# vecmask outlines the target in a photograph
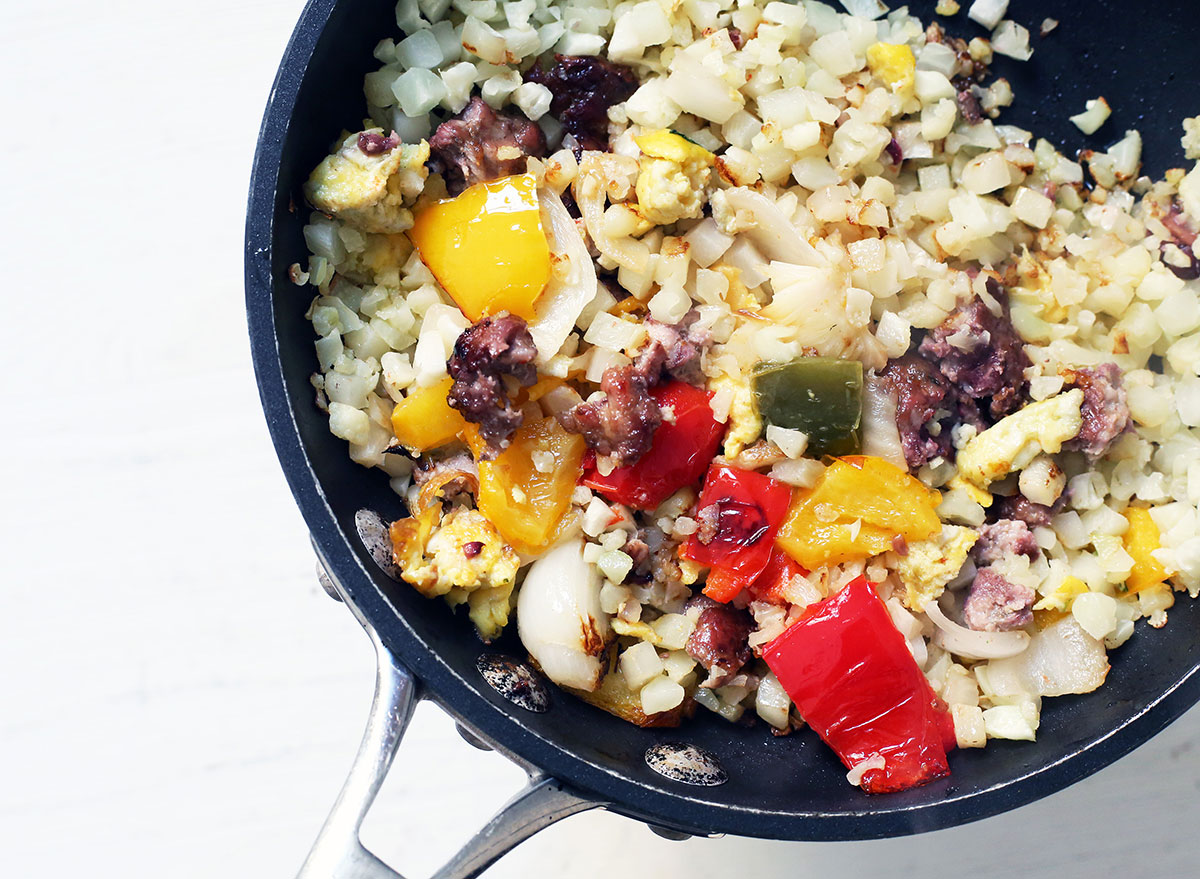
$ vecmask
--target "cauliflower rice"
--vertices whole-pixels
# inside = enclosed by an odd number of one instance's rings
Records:
[[[368,116],[361,132],[344,133],[305,189],[314,210],[304,231],[311,257],[291,278],[317,290],[308,312],[317,336],[316,398],[356,463],[382,470],[414,513],[391,530],[405,579],[425,595],[465,604],[481,636],[495,638],[515,610],[522,641],[548,677],[633,723],[677,724],[698,705],[732,721],[754,714],[780,735],[804,723],[761,651],[816,604],[865,574],[952,720],[958,747],[983,747],[989,739],[1035,739],[1042,697],[1095,690],[1138,619],[1162,627],[1177,592],[1200,593],[1200,265],[1190,248],[1200,223],[1200,169],[1170,171],[1158,182],[1139,175],[1141,137],[1129,130],[1108,150],[1073,161],[1027,131],[995,121],[1013,96],[1006,81],[982,79],[994,52],[1027,59],[1030,34],[996,3],[969,5],[994,38],[964,44],[876,2],[842,2],[856,16],[817,2],[606,0],[400,0],[396,20],[405,37],[380,41],[365,86]],[[588,457],[570,459],[570,482],[553,522],[531,522],[520,540],[482,512],[484,487],[512,433],[490,442],[460,432],[428,450],[399,440],[392,411],[452,386],[448,366],[473,323],[421,257],[422,213],[454,187],[437,151],[439,123],[466,110],[476,95],[501,119],[537,122],[512,136],[546,141],[545,156],[500,146],[495,161],[524,161],[550,251],[549,273],[527,316],[534,382],[496,375],[508,422],[568,424],[580,404],[605,405],[608,374],[634,366],[662,325],[699,346],[690,383],[708,391],[725,461],[788,485],[799,499],[818,489],[834,462],[805,431],[766,420],[754,392],[762,367],[820,356],[862,364],[860,450],[936,490],[937,534],[791,573],[769,600],[747,587],[723,607],[745,610],[747,659],[731,668],[694,647],[707,568],[679,553],[707,527],[696,480],[642,511],[575,480],[589,466],[601,481],[638,457],[589,439]],[[637,82],[601,119],[598,150],[556,116],[555,83],[543,73],[556,55],[599,58],[632,72]],[[1009,377],[1019,398],[963,418],[943,373],[1002,332],[1014,332]],[[507,500],[519,507],[530,485],[562,465],[565,447],[537,445]],[[1024,594],[1022,613],[989,623],[967,598],[1002,582],[990,612]],[[1183,146],[1194,159],[1200,121],[1187,119]],[[684,415],[669,405],[646,416],[667,426]],[[1104,122],[1098,104],[1076,119],[1082,130]],[[854,784],[883,762],[851,766]],[[930,398],[913,410],[900,389]],[[868,524],[847,525],[851,545]],[[556,601],[577,616],[555,618]]]

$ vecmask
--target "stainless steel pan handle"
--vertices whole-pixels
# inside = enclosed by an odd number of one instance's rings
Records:
[[[366,728],[351,770],[301,870],[297,879],[405,879],[361,844],[360,828],[390,767],[416,705],[421,697],[418,681],[381,640],[374,628],[336,582],[320,569],[320,579],[327,592],[345,603],[369,636],[377,657],[376,686]],[[470,879],[477,876],[507,852],[538,831],[570,815],[605,805],[575,793],[554,779],[529,769],[529,782],[434,875],[433,879]]]

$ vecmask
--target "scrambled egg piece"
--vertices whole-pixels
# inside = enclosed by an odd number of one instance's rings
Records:
[[[867,64],[872,73],[888,85],[896,93],[911,93],[915,82],[915,57],[911,48],[903,43],[899,45],[877,42],[868,47],[866,53]]]
[[[366,232],[401,233],[413,225],[413,216],[404,203],[413,201],[421,192],[428,173],[424,163],[429,159],[430,149],[426,140],[416,144],[399,144],[370,155],[358,146],[360,136],[370,135],[382,137],[382,129],[369,130],[349,135],[336,152],[324,159],[313,172],[304,188],[306,199],[319,210],[337,217]]]
[[[957,454],[957,467],[960,475],[978,488],[985,489],[990,483],[1027,466],[1041,453],[1057,453],[1065,442],[1078,434],[1082,424],[1080,409],[1084,398],[1083,391],[1076,388],[1048,399],[1030,404],[974,437]]]
[[[993,495],[969,482],[957,473],[947,482],[946,488],[950,490],[960,489],[974,502],[985,508],[989,507],[993,501]]]
[[[618,635],[635,637],[648,642],[656,646],[660,644],[662,639],[649,625],[643,622],[628,622],[618,617],[614,617],[611,622],[613,629]]]
[[[1033,605],[1033,610],[1053,610],[1065,612],[1069,611],[1075,597],[1088,591],[1088,586],[1079,578],[1072,576],[1067,576],[1055,589],[1045,594],[1043,598]]]
[[[726,389],[733,394],[728,417],[728,427],[725,435],[723,449],[725,456],[731,458],[739,454],[743,449],[757,441],[763,430],[763,421],[758,411],[753,390],[748,380],[724,374],[710,381],[709,386],[714,393],[718,393]]]
[[[639,171],[635,188],[638,202],[638,211],[647,221],[666,226],[683,218],[700,218],[705,194],[711,178],[711,168],[715,159],[713,154],[679,135],[665,129],[637,136],[635,140],[642,152],[638,160]]]
[[[972,528],[950,525],[944,525],[940,534],[930,539],[909,544],[907,554],[900,559],[897,570],[900,579],[906,588],[904,603],[910,610],[919,611],[930,601],[939,597],[947,585],[958,575],[979,535]]]
[[[728,282],[728,288],[723,298],[733,313],[747,312],[758,313],[761,304],[749,290],[741,278],[741,269],[719,261],[709,268],[724,275]]]
[[[401,568],[401,576],[427,598],[443,596],[452,607],[467,601],[470,617],[484,640],[494,638],[507,623],[513,586],[520,562],[516,552],[502,540],[490,522],[478,510],[462,508],[452,509],[435,529],[439,508],[435,505],[426,509],[420,516],[394,523],[391,530],[395,557]]]

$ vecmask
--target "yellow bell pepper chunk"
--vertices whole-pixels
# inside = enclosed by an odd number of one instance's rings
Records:
[[[553,416],[524,425],[513,437],[509,446],[494,459],[479,461],[480,484],[477,503],[479,509],[508,543],[523,552],[531,552],[548,546],[556,535],[561,522],[570,505],[570,500],[580,474],[582,458],[586,447],[582,437],[567,432]],[[473,438],[468,431],[468,443]]]
[[[907,45],[899,45],[877,42],[868,47],[866,54],[867,64],[872,73],[888,85],[896,93],[910,90],[915,82],[915,57],[911,48]]]
[[[530,321],[535,317],[534,305],[549,280],[551,268],[550,249],[542,222],[534,176],[526,173],[472,186],[455,198],[439,200],[419,210],[409,234],[422,260],[470,321],[505,310]]]
[[[896,537],[903,537],[908,543],[924,540],[940,532],[941,523],[935,511],[941,497],[903,470],[880,458],[869,456],[855,456],[835,460],[810,490],[798,492],[775,541],[790,557],[808,570],[831,564],[869,557],[891,550]]]
[[[401,444],[416,452],[422,452],[439,447],[455,440],[466,427],[466,422],[460,412],[449,405],[447,399],[453,380],[447,376],[443,381],[428,387],[416,388],[395,406],[391,417],[393,432]]]
[[[1033,606],[1033,610],[1042,611],[1046,610],[1064,612],[1069,611],[1075,597],[1088,592],[1088,587],[1085,582],[1074,576],[1067,576],[1055,589],[1047,594]]]
[[[1127,593],[1131,594],[1164,584],[1169,574],[1164,566],[1151,553],[1161,547],[1160,531],[1147,508],[1131,507],[1125,511],[1124,515],[1130,525],[1123,538],[1124,549],[1135,561],[1126,583]]]

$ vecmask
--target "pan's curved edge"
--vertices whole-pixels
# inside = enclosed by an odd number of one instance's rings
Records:
[[[614,804],[613,810],[630,817],[699,834],[722,833],[791,840],[850,840],[901,836],[968,823],[1019,807],[1077,782],[1120,758],[1153,736],[1200,699],[1200,674],[1193,668],[1170,689],[1116,729],[1065,758],[993,787],[931,803],[832,815],[815,812],[772,812],[722,804],[633,781],[580,759],[522,725],[518,718],[481,699],[474,687],[438,658],[402,619],[399,626],[384,626],[388,640],[397,631],[400,643],[391,644],[455,717],[478,729],[524,759]],[[337,576],[372,620],[395,616],[397,612],[371,580],[327,504],[305,452],[283,375],[272,305],[274,286],[271,261],[279,170],[292,113],[312,52],[338,0],[309,0],[286,48],[264,112],[251,176],[246,228],[245,279],[251,351],[259,393],[272,440],[289,486],[313,536]]]

